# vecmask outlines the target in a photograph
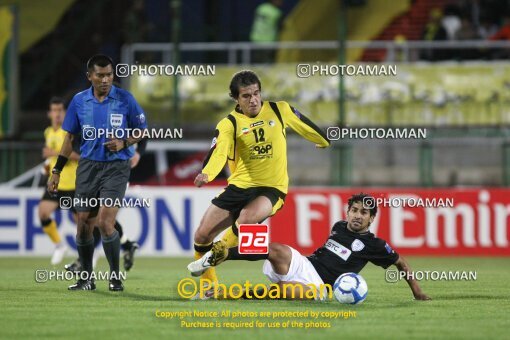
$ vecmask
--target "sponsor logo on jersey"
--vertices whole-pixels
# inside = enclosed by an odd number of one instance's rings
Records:
[[[356,239],[352,242],[351,247],[352,251],[353,251],[357,252],[362,250],[365,246],[363,242],[358,239]]]
[[[252,128],[264,125],[264,121],[260,121],[250,124],[250,128]]]
[[[275,122],[272,120],[269,121],[269,126],[272,127],[276,126],[275,125]]]
[[[351,254],[351,250],[350,250],[337,242],[331,239],[328,239],[324,247],[341,258],[345,261],[349,258]]]
[[[273,150],[272,143],[268,142],[270,143],[264,143],[250,147],[249,151],[250,153],[250,159],[272,158],[273,154]]]
[[[215,147],[217,141],[217,137],[215,137],[212,139],[211,148]]]

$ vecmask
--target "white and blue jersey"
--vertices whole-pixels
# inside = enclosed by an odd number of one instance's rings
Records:
[[[145,116],[143,111],[132,95],[127,91],[117,87],[112,86],[110,91],[106,98],[101,103],[93,96],[93,87],[78,93],[73,98],[69,106],[62,126],[63,130],[75,135],[79,134],[81,138],[80,152],[81,158],[97,161],[129,160],[134,154],[134,146],[115,152],[109,151],[104,143],[114,138],[125,139],[129,136],[137,136],[133,133],[133,129],[137,129],[144,130],[147,126]]]

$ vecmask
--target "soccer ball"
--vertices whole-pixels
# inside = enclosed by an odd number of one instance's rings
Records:
[[[368,287],[366,282],[363,277],[355,273],[349,272],[351,273],[345,273],[338,277],[335,282],[333,286],[333,290],[335,298],[341,303],[348,304],[358,304],[362,303],[365,299],[367,295],[368,291]]]

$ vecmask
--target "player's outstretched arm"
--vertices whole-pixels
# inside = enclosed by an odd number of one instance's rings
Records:
[[[294,108],[287,103],[284,104],[282,112],[286,126],[287,125],[304,138],[311,142],[315,144],[317,148],[325,148],[330,146],[330,143],[326,135],[322,129],[315,124],[303,114],[299,112],[296,108]]]
[[[407,261],[400,255],[399,258],[395,263],[396,268],[397,267],[400,272],[406,272],[405,278],[412,291],[414,296],[416,300],[431,300],[431,298],[424,293],[422,291],[418,283],[411,274],[411,269]]]

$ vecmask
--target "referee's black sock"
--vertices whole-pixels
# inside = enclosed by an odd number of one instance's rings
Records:
[[[98,227],[94,227],[93,235],[94,239],[94,247],[97,247],[98,245],[101,241],[101,234]]]
[[[228,253],[226,260],[240,260],[255,261],[267,259],[269,254],[239,254],[238,247],[231,247],[233,248],[229,248]]]
[[[110,278],[113,279],[115,278],[120,279],[119,272],[119,268],[120,246],[120,241],[119,234],[116,230],[108,237],[103,237],[102,241],[103,243],[103,248],[110,267]]]
[[[80,240],[76,238],[77,249],[79,256],[80,262],[82,266],[82,271],[88,273],[87,278],[90,277],[93,270],[93,263],[94,243],[94,239],[92,238],[88,240],[84,241]]]

